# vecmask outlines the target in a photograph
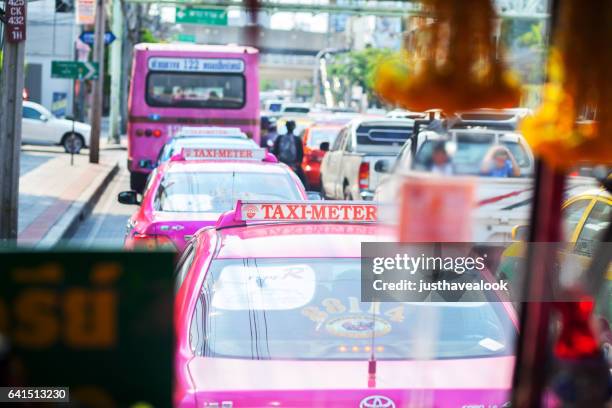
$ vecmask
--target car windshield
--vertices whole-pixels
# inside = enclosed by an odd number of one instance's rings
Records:
[[[247,259],[215,260],[209,269],[192,323],[191,332],[192,346],[201,355],[232,358],[263,359],[368,360],[373,346],[377,359],[416,359],[418,347],[431,347],[430,358],[447,359],[510,355],[513,351],[514,327],[501,303],[494,302],[378,303],[361,302],[360,258],[310,259],[288,258],[284,259]],[[432,344],[426,333],[432,333],[436,341]]]
[[[330,146],[334,142],[341,128],[312,128],[309,133],[308,141],[307,142],[307,146],[311,148],[319,148],[320,144],[324,142],[329,142]]]
[[[287,173],[270,173],[235,171],[226,172],[174,172],[166,174],[158,187],[155,198],[155,207],[157,211],[180,212],[210,212],[217,213],[231,210],[237,200],[301,200],[301,194],[296,184]]]
[[[488,138],[482,137],[478,138],[463,135],[458,137],[455,152],[452,156],[452,163],[455,174],[475,175],[480,174],[482,161],[492,145],[492,136]],[[440,142],[437,140],[426,140],[420,147],[416,155],[414,165],[416,170],[428,170],[431,166],[433,149]],[[502,141],[501,144],[508,148],[511,152],[521,168],[528,168],[530,164],[530,160],[528,155],[523,146],[514,141]]]

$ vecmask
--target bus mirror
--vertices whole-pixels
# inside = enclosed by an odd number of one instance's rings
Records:
[[[518,225],[513,227],[511,233],[511,237],[513,241],[519,241],[526,242],[528,238],[529,229],[528,225]]]
[[[327,152],[328,150],[329,152],[329,146],[330,148],[329,142],[322,142],[319,147],[321,151]]]

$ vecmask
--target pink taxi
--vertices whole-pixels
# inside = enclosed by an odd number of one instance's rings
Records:
[[[136,191],[126,191],[119,194],[118,201],[125,204],[141,204],[138,210],[128,221],[125,244],[126,249],[141,248],[169,248],[181,251],[197,229],[214,224],[222,213],[231,209],[238,199],[298,200],[307,199],[307,194],[300,180],[289,167],[277,161],[273,155],[260,148],[184,148],[177,154],[154,170],[149,177],[141,202]]]
[[[175,327],[176,340],[174,406],[179,407],[346,407],[375,408],[416,407],[501,407],[509,401],[513,363],[513,341],[516,334],[516,317],[508,304],[497,302],[449,303],[361,303],[360,278],[360,243],[388,239],[376,236],[381,230],[375,224],[378,208],[372,203],[326,201],[294,203],[293,202],[238,202],[235,210],[225,213],[214,227],[200,230],[183,253],[176,270]],[[430,358],[423,359],[423,350]]]

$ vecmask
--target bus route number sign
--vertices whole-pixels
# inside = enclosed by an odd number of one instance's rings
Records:
[[[6,0],[5,5],[5,32],[7,41],[13,43],[18,43],[26,40],[26,0]]]

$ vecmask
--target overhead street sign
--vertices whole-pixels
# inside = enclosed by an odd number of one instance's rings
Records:
[[[83,42],[89,45],[94,45],[94,32],[92,31],[84,31],[79,37],[79,39]],[[110,31],[106,31],[104,35],[104,41],[105,45],[109,45],[110,44],[117,39],[114,33]]]
[[[55,78],[78,79],[82,80],[87,79],[98,79],[99,74],[98,71],[98,63],[75,61],[52,61],[51,77]]]
[[[175,21],[177,23],[197,24],[204,25],[209,25],[228,26],[228,17],[227,10],[219,9],[193,8],[183,7],[177,7]]]

